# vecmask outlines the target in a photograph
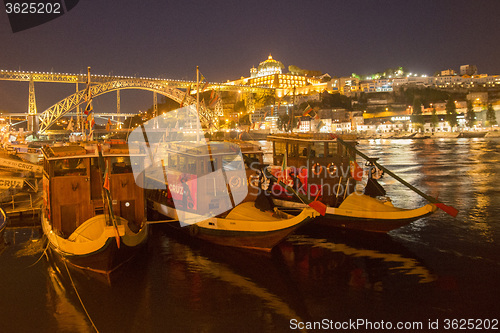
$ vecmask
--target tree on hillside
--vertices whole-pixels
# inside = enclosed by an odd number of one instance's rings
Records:
[[[487,105],[488,106],[486,114],[486,119],[489,126],[492,126],[497,124],[496,116],[495,112],[491,103]]]
[[[454,100],[450,99],[449,98],[446,104],[446,119],[449,124],[451,128],[456,127],[458,123],[457,119],[456,106]]]
[[[243,114],[243,115],[239,117],[239,124],[242,125],[249,125],[251,124],[250,119],[250,118],[249,114]]]
[[[294,65],[290,65],[288,68],[289,72],[292,74],[301,75],[303,76],[304,75],[312,77],[316,76],[320,76],[323,74],[322,71],[315,70],[311,70],[303,69],[299,67]]]
[[[394,98],[395,102],[403,104],[411,105],[417,96],[421,101],[424,106],[428,106],[432,103],[436,103],[442,101],[453,98],[455,100],[461,99],[465,99],[465,94],[461,93],[454,93],[452,97],[449,93],[435,88],[429,87],[424,88],[416,87],[400,87],[399,90],[395,90]]]
[[[433,129],[438,126],[439,121],[439,117],[438,119],[437,113],[434,107],[432,110],[431,123],[431,125]]]
[[[332,94],[330,94],[326,92],[324,92],[321,96],[321,102],[318,106],[325,109],[330,108],[343,108],[348,110],[352,110],[352,99],[344,95],[336,93]],[[312,104],[311,102],[311,106],[313,106]]]
[[[157,108],[158,112],[159,115],[175,110],[179,108],[179,103],[165,96],[161,96],[160,103],[157,104]],[[154,106],[151,106],[146,112],[148,119],[157,115],[154,114]]]
[[[419,98],[415,98],[413,102],[412,122],[414,123],[414,127],[420,131],[423,129],[424,119],[423,120],[422,109],[421,101]]]
[[[278,117],[277,125],[278,129],[285,131],[289,131],[291,127],[290,116],[287,114],[283,114]]]
[[[472,128],[475,122],[475,113],[473,107],[472,101],[468,100],[470,101],[467,101],[467,106],[466,121],[467,127]]]
[[[234,112],[241,113],[239,112],[246,113],[247,111],[247,107],[246,109],[245,102],[243,101],[239,101],[234,104]]]
[[[132,117],[129,117],[125,119],[124,124],[124,128],[130,129],[128,128],[134,128],[141,124],[145,123],[144,122],[142,115],[137,114]]]
[[[269,91],[267,91],[263,93],[256,93],[254,98],[255,104],[256,109],[266,106],[270,105],[275,104],[276,98],[275,99],[275,94]]]

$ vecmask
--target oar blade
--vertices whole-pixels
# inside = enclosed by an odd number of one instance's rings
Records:
[[[424,198],[445,212],[453,217],[456,217],[458,213],[458,210],[451,206],[449,206],[428,195],[424,193],[407,182],[392,172],[388,169],[376,162],[374,164],[379,168],[392,177]],[[345,147],[347,147],[366,160],[370,160],[369,157],[358,150],[355,147],[339,138],[340,137],[335,136],[338,142],[339,142]]]
[[[440,203],[434,203],[434,205],[442,210],[453,217],[456,217],[458,213],[458,210],[455,208],[451,206],[449,206],[443,203],[439,202]]]
[[[310,207],[314,209],[323,216],[327,213],[326,212],[327,207],[324,203],[317,201],[313,201],[308,204]]]

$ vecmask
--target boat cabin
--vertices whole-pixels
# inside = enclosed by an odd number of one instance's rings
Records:
[[[245,166],[239,146],[228,142],[205,142],[188,141],[164,143],[157,151],[162,152],[155,154],[156,165],[146,171],[146,187],[150,189],[147,194],[150,200],[173,207],[177,210],[202,216],[207,215],[215,216],[229,210],[244,200],[248,193]]]
[[[314,197],[320,192],[322,197],[326,199],[327,202],[332,201],[338,202],[338,196],[351,193],[355,184],[350,177],[350,159],[355,158],[355,155],[338,142],[335,137],[327,133],[317,133],[313,134],[276,134],[268,136],[267,140],[272,142],[273,162],[275,171],[282,168],[285,163],[287,170],[286,178],[290,180],[290,184],[301,190],[303,194],[308,194]],[[355,136],[351,135],[342,135],[343,140],[355,144]],[[342,193],[338,192],[340,184],[342,187]]]
[[[258,164],[263,164],[263,157],[264,153],[260,145],[255,144],[247,141],[236,140],[232,141],[227,141],[231,143],[237,144],[240,149],[245,163],[245,167],[249,169],[256,168]],[[256,165],[252,165],[253,162]]]
[[[105,170],[99,170],[99,158],[96,144],[76,145],[62,146],[47,146],[42,149],[43,157],[43,212],[57,232],[66,237],[73,233],[75,229],[87,220],[97,215],[107,213],[103,196],[104,174]],[[138,230],[145,220],[145,213],[144,190],[136,184],[132,168],[142,166],[132,166],[130,155],[146,156],[138,150],[131,151],[126,144],[102,144],[102,151],[105,167],[109,174],[109,185],[114,215],[126,218],[132,230],[134,224]],[[136,164],[142,159],[133,159]]]

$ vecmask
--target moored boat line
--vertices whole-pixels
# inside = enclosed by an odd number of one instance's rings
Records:
[[[260,147],[239,141],[228,142],[198,141],[165,142],[150,146],[134,143],[87,143],[46,146],[43,150],[43,194],[42,227],[54,255],[67,265],[79,270],[96,273],[109,281],[112,272],[132,258],[135,252],[147,239],[146,209],[149,208],[176,221],[172,222],[192,236],[219,245],[269,252],[298,228],[308,223],[373,232],[385,233],[434,212],[437,207],[432,203],[416,209],[405,209],[394,207],[377,181],[382,174],[374,159],[368,159],[368,186],[360,191],[358,178],[363,177],[361,168],[356,162],[353,152],[337,138],[328,135],[300,136],[277,135],[269,138],[273,143],[273,166],[263,165],[263,153]],[[324,218],[316,219],[320,214],[309,206],[312,202],[327,206]],[[354,146],[355,137],[343,137]],[[156,157],[146,152],[155,151]],[[143,171],[137,175],[135,168]]]

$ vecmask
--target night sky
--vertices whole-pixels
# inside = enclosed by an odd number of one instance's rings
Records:
[[[197,65],[208,80],[222,82],[249,75],[249,69],[265,59],[270,54],[286,66],[295,65],[305,69],[318,70],[333,76],[344,76],[353,73],[366,74],[401,65],[414,72],[430,75],[437,71],[450,68],[458,70],[460,65],[475,64],[480,73],[500,74],[500,0],[429,0],[379,1],[375,0],[351,1],[236,1],[80,0],[79,4],[65,15],[40,26],[12,34],[5,11],[0,12],[0,69],[78,73],[85,73],[87,66],[91,66],[93,74],[144,76],[193,80]],[[0,110],[24,113],[27,109],[27,84],[0,81]],[[62,85],[36,84],[38,109],[41,111],[74,91],[74,85]],[[122,112],[135,112],[140,108],[147,109],[152,103],[151,93],[130,93],[122,98]]]

